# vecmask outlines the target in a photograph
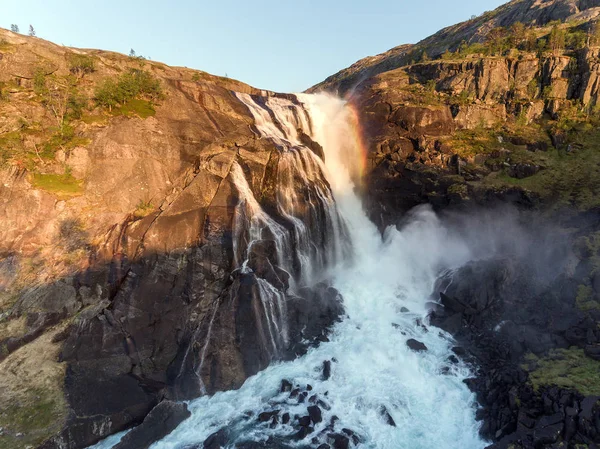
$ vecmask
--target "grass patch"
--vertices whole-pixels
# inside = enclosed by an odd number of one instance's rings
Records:
[[[510,157],[512,163],[519,162],[538,164],[545,169],[530,177],[522,179],[517,179],[510,177],[505,173],[487,177],[483,182],[490,185],[514,185],[538,194],[544,199],[553,203],[555,208],[566,207],[575,207],[580,210],[588,210],[595,207],[600,207],[600,128],[583,124],[570,134],[571,145],[556,149],[550,146],[547,152],[530,152],[521,147],[504,145],[512,151]],[[482,147],[486,144],[482,143],[470,151],[474,152],[485,151]]]
[[[101,115],[83,114],[80,120],[84,123],[89,124],[87,125],[98,124],[104,125],[107,124],[107,118],[105,115]]]
[[[4,39],[0,39],[0,51],[7,51],[13,49],[14,45],[9,43],[8,41]]]
[[[583,311],[588,311],[596,309],[600,309],[600,303],[594,299],[594,294],[592,286],[580,285],[578,288],[576,299],[576,303],[578,308]]]
[[[63,404],[46,394],[42,389],[31,391],[27,396],[16,403],[9,405],[0,412],[0,427],[4,427],[4,433],[0,438],[0,449],[24,448],[32,445],[36,447],[53,433],[59,430],[61,420],[56,416],[62,412]],[[16,433],[23,433],[22,437],[16,437]]]
[[[552,350],[545,358],[539,358],[532,354],[526,355],[526,362],[523,367],[525,370],[529,371],[529,381],[537,391],[540,387],[555,385],[564,388],[573,388],[585,395],[600,395],[600,384],[598,381],[598,374],[600,371],[600,362],[594,360],[585,356],[583,349],[573,348]]]
[[[60,197],[67,198],[77,196],[82,193],[82,181],[77,180],[69,174],[48,174],[34,173],[32,179],[32,184],[35,188],[47,191]]]
[[[133,213],[134,217],[140,219],[138,218],[143,218],[147,216],[153,212],[154,211],[154,207],[150,201],[145,201],[139,200],[141,201],[137,204],[136,209]]]
[[[18,131],[13,131],[8,133],[0,134],[0,167],[7,163],[14,155],[21,151],[23,147],[22,140],[22,133]]]
[[[151,102],[147,100],[137,99],[131,99],[121,106],[116,107],[112,108],[111,114],[115,116],[121,115],[126,117],[137,116],[143,119],[154,116],[156,112]]]

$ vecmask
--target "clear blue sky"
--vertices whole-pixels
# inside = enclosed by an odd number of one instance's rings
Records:
[[[27,32],[29,24],[33,25],[39,37],[69,46],[104,49],[127,53],[132,48],[139,54],[172,65],[185,66],[235,78],[259,88],[285,92],[302,91],[361,58],[379,53],[401,44],[416,42],[442,28],[499,6],[503,0],[194,0],[0,0],[0,26],[6,28],[15,22],[22,33]]]

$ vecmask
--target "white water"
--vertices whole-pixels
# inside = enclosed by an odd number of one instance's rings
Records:
[[[350,263],[337,263],[332,272],[334,286],[342,293],[348,318],[336,326],[330,340],[293,362],[275,364],[245,382],[240,390],[218,393],[210,397],[206,396],[190,402],[191,417],[163,440],[154,444],[151,449],[183,449],[187,444],[198,443],[222,427],[236,422],[245,411],[261,412],[269,409],[267,402],[278,399],[281,380],[288,379],[300,384],[311,384],[320,398],[328,391],[327,401],[333,408],[324,412],[324,421],[314,429],[318,431],[327,425],[332,414],[341,418],[335,429],[350,428],[363,438],[362,448],[393,449],[427,449],[438,447],[449,449],[480,449],[486,445],[478,436],[478,425],[474,420],[475,405],[473,396],[462,382],[470,373],[464,365],[452,366],[449,374],[442,374],[453,345],[449,336],[433,327],[426,329],[416,324],[417,317],[425,321],[427,301],[439,272],[462,264],[470,258],[467,246],[450,238],[433,212],[426,208],[416,210],[407,226],[400,231],[390,227],[383,237],[365,215],[351,180],[359,150],[345,104],[340,100],[322,95],[314,96],[300,95],[310,120],[301,117],[304,110],[283,99],[270,99],[267,105],[279,120],[279,127],[272,121],[268,112],[247,96],[240,96],[256,117],[260,134],[277,142],[297,145],[297,128],[303,129],[324,147],[326,158],[324,170],[332,188],[339,211],[347,226],[353,250]],[[260,440],[286,431],[286,427],[275,429],[255,426],[254,433],[246,431],[245,437]],[[407,348],[406,342],[410,337],[426,343],[429,351],[417,354]],[[332,377],[326,381],[320,380],[322,362],[334,358],[338,361],[332,364]],[[385,406],[396,423],[396,427],[389,426],[379,414],[380,406]],[[306,403],[290,409],[291,414],[306,414]],[[253,216],[260,216],[260,210],[252,203]],[[401,307],[409,308],[410,313],[401,313]],[[261,217],[262,226],[269,221]]]

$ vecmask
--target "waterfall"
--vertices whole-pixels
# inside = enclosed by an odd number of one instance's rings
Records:
[[[436,446],[451,449],[481,449],[487,445],[478,435],[475,398],[462,381],[472,374],[464,363],[451,363],[453,341],[449,335],[427,324],[429,296],[440,271],[457,267],[469,258],[468,247],[451,239],[434,213],[426,207],[414,210],[403,229],[388,228],[382,236],[366,215],[357,192],[364,156],[353,111],[344,101],[327,95],[298,95],[294,97],[254,97],[244,94],[236,94],[253,114],[257,131],[261,138],[270,139],[280,152],[277,180],[276,219],[267,213],[256,200],[240,166],[233,164],[231,175],[240,197],[235,216],[235,259],[241,270],[250,270],[252,253],[263,249],[265,239],[275,241],[277,266],[291,274],[290,290],[296,288],[292,283],[303,285],[328,277],[343,296],[348,317],[336,326],[329,340],[294,361],[274,364],[247,380],[239,390],[218,393],[191,401],[189,405],[192,416],[166,437],[153,445],[151,449],[181,449],[200,446],[209,435],[226,427],[236,443],[290,437],[297,431],[288,424],[261,425],[248,417],[276,407],[284,407],[292,415],[306,415],[307,405],[291,401],[279,390],[283,378],[301,385],[311,384],[311,394],[325,399],[328,407],[322,407],[323,419],[305,439],[281,447],[318,447],[327,432],[351,429],[357,436],[357,447],[379,449],[428,449]],[[275,351],[285,337],[285,296],[279,295],[271,283],[261,279],[259,283],[263,312],[268,319],[261,336]],[[412,338],[424,343],[429,350],[417,353],[407,347],[407,340]],[[320,368],[325,360],[332,361],[330,378],[322,379]],[[323,147],[323,156],[311,148],[306,136]],[[396,423],[390,426],[382,410]]]

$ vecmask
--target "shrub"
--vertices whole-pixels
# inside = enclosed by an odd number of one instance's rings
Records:
[[[164,97],[161,85],[159,80],[155,78],[148,72],[136,69],[132,69],[126,73],[120,75],[118,79],[107,79],[97,88],[94,98],[98,105],[111,109],[115,106],[124,104],[130,100],[138,98],[142,98],[154,101],[158,100]]]
[[[44,95],[48,93],[48,89],[46,85],[46,75],[43,69],[37,69],[34,74],[33,81],[33,86],[34,92],[38,95]]]
[[[69,61],[69,68],[70,72],[80,78],[87,74],[91,73],[95,71],[95,64],[94,60],[91,56],[83,55],[72,55]]]

